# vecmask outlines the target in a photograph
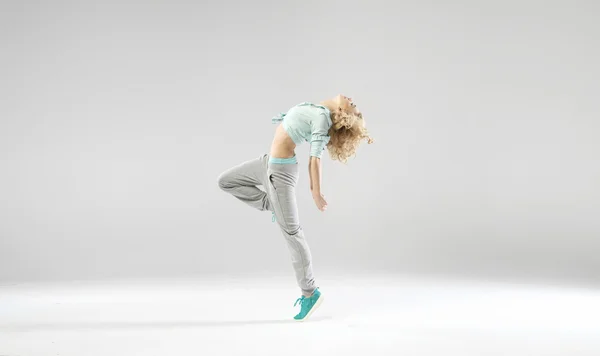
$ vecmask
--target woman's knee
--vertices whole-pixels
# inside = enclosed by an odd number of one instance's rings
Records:
[[[231,188],[231,178],[228,172],[224,172],[219,175],[217,180],[219,188],[223,190],[228,190],[226,189]]]
[[[303,236],[301,227],[298,223],[294,223],[288,224],[281,222],[279,222],[280,227],[283,232],[290,237],[294,238],[301,237]]]

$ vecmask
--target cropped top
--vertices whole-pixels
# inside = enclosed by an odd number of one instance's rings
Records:
[[[306,142],[310,142],[310,156],[321,158],[323,152],[330,139],[328,132],[332,124],[330,110],[324,106],[313,104],[308,102],[304,102],[293,107],[286,112],[283,112],[272,118],[272,123],[281,123],[284,129],[296,145]]]

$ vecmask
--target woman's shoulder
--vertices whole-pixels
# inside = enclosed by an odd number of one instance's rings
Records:
[[[331,114],[329,109],[323,105],[317,104],[310,102],[304,102],[294,106],[300,110],[308,113],[308,116],[312,119],[317,120],[321,120],[326,119],[331,125],[331,120],[330,118]]]
[[[329,109],[324,106],[310,102],[302,102],[290,108],[286,113],[282,113],[277,117],[272,119],[275,121],[283,121],[284,118],[291,121],[302,121],[312,126],[332,126],[331,117]]]
[[[329,113],[329,109],[326,107],[322,105],[313,103],[311,102],[303,102],[295,106],[298,107],[306,107],[318,109],[326,112]]]

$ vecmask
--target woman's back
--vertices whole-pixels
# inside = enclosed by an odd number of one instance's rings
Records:
[[[276,129],[273,140],[271,146],[269,156],[277,158],[289,158],[293,157],[296,145],[288,134],[283,127],[283,124],[279,124]]]

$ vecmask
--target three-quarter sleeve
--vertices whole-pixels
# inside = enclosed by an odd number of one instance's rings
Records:
[[[328,116],[324,113],[319,115],[311,121],[310,156],[321,158],[323,152],[330,139],[329,132],[330,124],[330,120]]]

